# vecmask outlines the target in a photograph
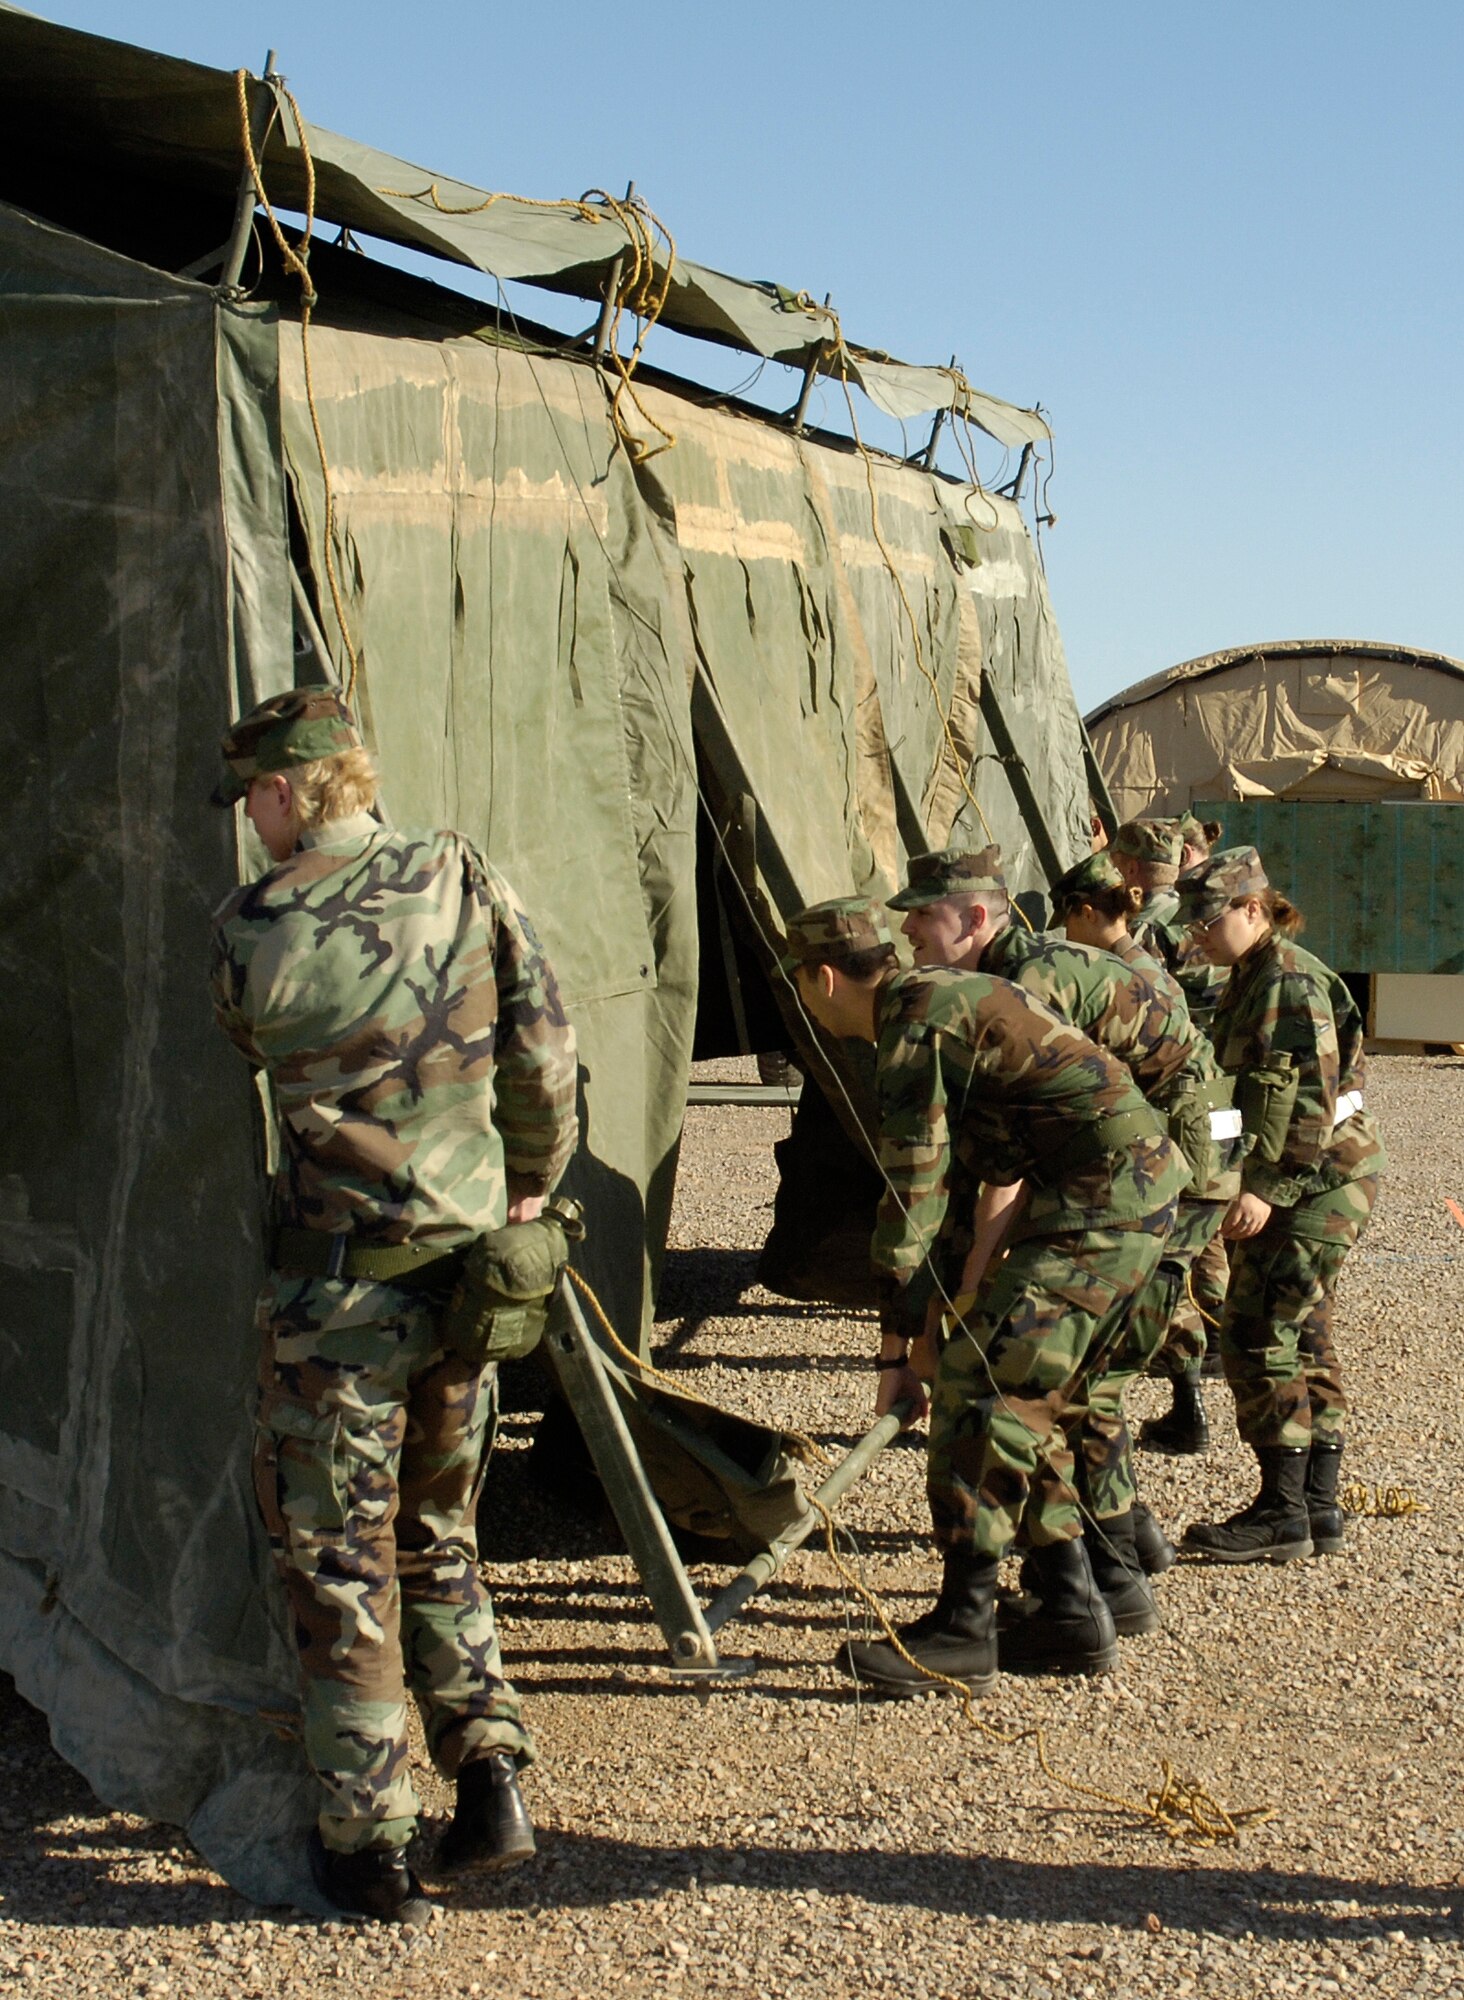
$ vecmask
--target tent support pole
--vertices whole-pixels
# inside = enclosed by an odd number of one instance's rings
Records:
[[[914,1407],[910,1402],[900,1402],[856,1443],[815,1492],[815,1503],[786,1534],[753,1557],[739,1574],[706,1606],[705,1621],[710,1632],[715,1633],[739,1614],[780,1572],[791,1555],[824,1520],[818,1505],[832,1511],[845,1492],[895,1438]]]
[[[719,1666],[716,1647],[639,1457],[571,1282],[561,1273],[545,1338],[557,1376],[584,1437],[676,1667],[708,1670]]]
[[[1111,840],[1119,825],[1117,811],[1095,753],[1085,721],[1080,720],[1084,765],[1091,798],[1106,832]]]
[[[922,453],[918,454],[912,462],[919,464],[927,471],[933,468],[939,440],[949,411],[945,406],[936,411],[928,441]],[[952,354],[949,365],[953,372],[956,366],[956,355]]]
[[[239,282],[256,204],[256,190],[254,180],[246,162],[241,172],[233,223],[220,277],[220,286],[231,291]],[[277,52],[271,49],[267,54],[263,78],[265,90],[253,103],[250,116],[251,138],[256,159],[261,159],[269,131],[277,112],[277,103],[271,86],[277,79]]]
[[[788,415],[794,436],[800,435],[804,427],[809,400],[821,364],[828,352],[828,344],[825,340],[814,349],[805,365],[800,392],[796,404]],[[826,293],[824,303],[826,309],[831,306],[831,293]]]
[[[673,1669],[695,1680],[747,1672],[748,1662],[719,1658],[713,1634],[735,1618],[779,1573],[824,1517],[810,1504],[784,1535],[754,1557],[705,1609],[701,1607],[639,1457],[593,1335],[569,1278],[560,1274],[545,1337],[560,1385],[579,1425],[671,1655]],[[815,1500],[830,1510],[899,1432],[913,1406],[902,1401],[855,1444],[816,1491]]]
[[[601,312],[595,335],[593,357],[597,366],[602,362],[607,348],[625,257],[623,250],[614,260],[608,275]]]
[[[811,356],[805,366],[802,384],[796,404],[790,414],[791,427],[795,435],[801,434],[804,426],[808,404],[824,350],[820,346]]]
[[[1028,472],[1034,456],[1034,446],[1029,442],[1024,444],[1016,473],[1012,480],[1004,487],[998,490],[1002,496],[1010,499],[1015,503],[1020,503]]]

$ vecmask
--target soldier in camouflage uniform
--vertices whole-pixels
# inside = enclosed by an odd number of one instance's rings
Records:
[[[505,1681],[490,1601],[478,1573],[474,1512],[497,1407],[495,1377],[443,1348],[438,1324],[466,1248],[480,1233],[535,1215],[576,1145],[574,1044],[553,977],[514,892],[457,833],[395,833],[370,815],[376,781],[348,710],[334,693],[304,689],[268,699],[224,737],[225,776],[213,802],[244,805],[275,866],[226,898],[214,917],[212,991],[219,1025],[271,1085],[282,1151],[269,1275],[258,1306],[262,1349],[255,1471],[259,1503],[285,1587],[301,1660],[304,1749],[323,1791],[311,1862],[323,1893],[346,1910],[402,1921],[424,1914],[419,1887],[402,1859],[419,1811],[408,1768],[407,1690],[416,1697],[437,1768],[458,1782],[458,1811],[440,1852],[444,1865],[497,1869],[529,1858],[535,1846],[515,1775],[534,1756],[514,1689]]]
[[[1178,915],[1179,880],[1202,861],[1221,829],[1186,812],[1176,820],[1132,820],[1119,829],[1112,852],[1126,883],[1142,897],[1130,924],[1135,940],[1164,966],[1182,989],[1193,1021],[1208,1034],[1229,970],[1212,964],[1189,937]],[[1228,1284],[1228,1258],[1223,1238],[1216,1234],[1197,1258],[1171,1326],[1169,1338],[1157,1359],[1157,1370],[1174,1384],[1175,1404],[1157,1441],[1173,1449],[1188,1433],[1200,1442],[1202,1411],[1193,1408],[1186,1387],[1191,1363],[1217,1354],[1216,1334]]]
[[[1340,1548],[1344,1525],[1337,1498],[1346,1402],[1331,1327],[1332,1297],[1340,1265],[1367,1223],[1386,1156],[1363,1094],[1362,1022],[1342,980],[1293,941],[1300,914],[1270,886],[1256,850],[1244,846],[1215,854],[1182,885],[1182,913],[1214,962],[1232,969],[1214,1024],[1220,1063],[1234,1080],[1251,1147],[1223,1230],[1234,1246],[1231,1283],[1221,1330],[1221,1353],[1235,1399],[1238,1429],[1261,1465],[1261,1490],[1254,1502],[1223,1523],[1191,1526],[1184,1546],[1217,1562],[1284,1560]]]
[[[1201,1366],[1206,1350],[1205,1326],[1189,1298],[1195,1269],[1218,1237],[1225,1210],[1238,1191],[1239,1117],[1209,1041],[1191,1024],[1191,1057],[1182,1091],[1174,1093],[1168,1106],[1177,1120],[1195,1114],[1190,1145],[1176,1128],[1174,1134],[1197,1170],[1195,1183],[1182,1195],[1178,1220],[1160,1272],[1169,1291],[1167,1325],[1155,1327],[1150,1316],[1163,1302],[1159,1282],[1147,1292],[1139,1338],[1145,1366],[1172,1381],[1174,1406],[1166,1416],[1144,1424],[1140,1442],[1176,1453],[1201,1453],[1208,1447],[1208,1428],[1201,1387]],[[1168,970],[1133,936],[1128,926],[1141,892],[1126,885],[1115,865],[1104,855],[1079,864],[1052,887],[1053,906],[1069,938],[1111,953],[1132,967],[1143,967],[1176,1006],[1185,1007],[1185,994]]]
[[[880,1119],[878,1155],[887,1182],[871,1253],[884,1285],[878,1411],[906,1398],[924,1408],[921,1371],[934,1374],[927,1486],[945,1576],[934,1609],[902,1632],[903,1645],[922,1663],[986,1689],[996,1675],[995,1594],[998,1560],[1026,1524],[1041,1585],[1037,1612],[1002,1633],[1000,1664],[1007,1669],[1105,1671],[1116,1655],[1113,1621],[1088,1566],[1074,1481],[1074,1447],[1086,1415],[1086,1383],[1121,1328],[1132,1298],[1156,1267],[1187,1169],[1123,1066],[1041,1002],[1003,978],[946,969],[899,970],[883,912],[856,898],[805,910],[789,927],[787,964],[806,1008],[828,1032],[874,1042]],[[1004,1260],[970,1296],[981,1255],[976,1204],[982,1182],[1029,1187]],[[936,1360],[935,1314],[913,1358],[897,1294],[932,1260],[942,1302],[956,1302]],[[908,1693],[926,1684],[887,1643],[849,1647],[843,1661],[857,1675]]]
[[[1093,941],[1039,934],[1010,920],[1010,900],[995,846],[971,855],[948,849],[910,860],[908,884],[889,905],[905,913],[903,927],[919,964],[939,963],[1009,978],[1042,1000],[1123,1063],[1146,1098],[1170,1116],[1171,1106],[1206,1110],[1219,1103],[1222,1080],[1205,1038],[1191,1025],[1182,995],[1166,973],[1122,932],[1125,957]],[[1184,1203],[1159,1270],[1136,1303],[1133,1318],[1090,1388],[1081,1457],[1090,1559],[1121,1635],[1156,1630],[1160,1616],[1137,1547],[1141,1530],[1161,1565],[1169,1545],[1148,1535],[1146,1515],[1138,1513],[1131,1440],[1123,1410],[1123,1395],[1163,1339],[1170,1307],[1193,1255],[1191,1241],[1218,1227],[1228,1186],[1208,1196],[1197,1215]],[[1122,883],[1106,854],[1081,862],[1064,882]]]

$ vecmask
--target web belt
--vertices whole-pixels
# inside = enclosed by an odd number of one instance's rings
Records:
[[[393,1281],[415,1274],[465,1251],[466,1244],[411,1243],[386,1246],[354,1245],[347,1234],[283,1227],[274,1232],[270,1255],[275,1268],[304,1275],[349,1280]]]

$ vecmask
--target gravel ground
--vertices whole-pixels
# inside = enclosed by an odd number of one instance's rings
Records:
[[[1349,1474],[1416,1494],[1428,1512],[1356,1521],[1343,1555],[1273,1570],[1178,1566],[1161,1583],[1165,1631],[1123,1645],[1120,1672],[1097,1683],[1003,1682],[979,1713],[1004,1731],[1044,1724],[1054,1771],[1132,1800],[1157,1783],[1165,1758],[1230,1808],[1273,1805],[1277,1817],[1209,1850],[1172,1841],[1133,1814],[1067,1792],[1037,1769],[1031,1741],[997,1744],[972,1731],[947,1697],[858,1705],[828,1665],[850,1613],[827,1556],[806,1551],[729,1638],[728,1651],[756,1656],[752,1677],[699,1698],[664,1671],[662,1643],[611,1528],[547,1504],[526,1478],[530,1413],[510,1415],[489,1481],[491,1565],[511,1663],[545,1755],[527,1783],[542,1839],[538,1864],[495,1885],[447,1894],[432,1926],[407,1935],[251,1910],[169,1830],[106,1810],[48,1746],[45,1723],[0,1680],[0,1986],[45,1995],[528,1995],[666,1992],[767,1996],[897,1991],[913,2000],[1362,1993],[1464,2000],[1464,1758],[1461,1754],[1459,1341],[1464,1329],[1464,1238],[1443,1197],[1464,1201],[1464,1061],[1375,1058],[1368,1083],[1394,1158],[1374,1226],[1343,1275],[1339,1326],[1355,1401]],[[871,1320],[780,1303],[751,1282],[773,1188],[769,1144],[787,1125],[778,1111],[692,1110],[658,1340],[659,1358],[697,1390],[843,1446],[869,1422]],[[917,1442],[889,1450],[844,1506],[868,1581],[904,1616],[934,1585]],[[1204,1461],[1142,1458],[1147,1497],[1171,1530],[1234,1505],[1252,1489],[1221,1384],[1209,1388],[1217,1444]],[[423,1769],[423,1795],[441,1816],[447,1789]],[[1141,1384],[1137,1415],[1156,1412],[1162,1391]]]

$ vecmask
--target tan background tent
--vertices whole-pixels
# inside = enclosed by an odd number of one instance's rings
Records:
[[[1087,716],[1094,749],[1120,815],[1169,813],[1202,801],[1274,797],[1323,801],[1423,799],[1464,800],[1464,664],[1440,654],[1367,641],[1292,640],[1228,649],[1186,662],[1121,692]]]

